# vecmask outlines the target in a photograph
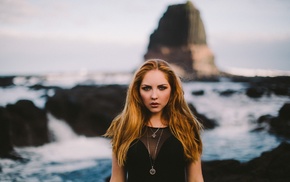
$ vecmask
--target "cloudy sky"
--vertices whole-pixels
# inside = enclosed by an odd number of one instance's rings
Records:
[[[147,47],[150,34],[157,28],[158,22],[168,5],[187,2],[179,0],[140,0],[136,1],[128,0],[108,0],[104,1],[94,0],[0,0],[0,75],[11,74],[34,74],[65,71],[131,71],[141,63]],[[193,4],[199,9],[206,29],[208,43],[215,55],[216,64],[222,69],[237,67],[244,68],[290,70],[290,1],[285,0],[192,0]]]

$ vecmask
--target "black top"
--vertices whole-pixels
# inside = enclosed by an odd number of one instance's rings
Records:
[[[160,128],[144,127],[142,138],[134,140],[131,144],[127,154],[127,158],[125,166],[127,173],[127,181],[130,182],[185,182],[186,177],[185,176],[186,161],[185,161],[183,148],[181,142],[174,137],[171,133],[168,127],[164,128]],[[153,162],[153,167],[156,171],[155,175],[151,175],[149,171],[152,167]],[[152,136],[154,133],[157,135],[154,139]],[[150,148],[150,154],[149,156],[148,148]],[[156,157],[155,154],[155,149],[156,151]]]

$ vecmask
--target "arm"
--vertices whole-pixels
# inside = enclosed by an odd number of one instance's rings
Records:
[[[187,167],[187,176],[188,182],[202,182],[204,181],[203,178],[201,165],[201,161],[199,158],[197,161],[189,163]]]
[[[125,171],[124,167],[118,165],[117,159],[115,155],[116,154],[112,154],[112,170],[110,182],[125,182]]]

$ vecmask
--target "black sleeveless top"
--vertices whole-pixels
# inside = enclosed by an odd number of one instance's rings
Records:
[[[183,148],[181,142],[174,137],[171,133],[169,128],[159,128],[145,127],[141,138],[136,140],[132,142],[128,151],[127,156],[125,167],[127,174],[127,182],[185,182],[186,178],[186,161],[185,161]],[[156,173],[152,176],[149,171],[152,167],[152,162]],[[151,137],[155,133],[157,137]],[[150,155],[149,154],[148,148],[150,148]],[[151,154],[151,161],[149,156],[150,156]]]

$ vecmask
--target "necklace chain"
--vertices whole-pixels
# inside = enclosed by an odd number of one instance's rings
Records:
[[[150,127],[150,129],[153,134],[151,135],[155,140],[156,134],[159,130],[161,128],[159,128],[154,132]]]
[[[153,160],[150,152],[150,143],[148,139],[149,138],[148,133],[147,131],[147,144],[149,156],[150,161],[151,165],[151,169],[149,171],[150,174],[153,175],[156,173],[156,169],[154,169],[154,166],[155,160]],[[156,157],[157,150],[160,142],[160,140],[161,139],[163,132],[163,130],[161,130],[161,133],[159,137],[155,148],[154,153],[155,159]],[[154,138],[156,137],[151,136]],[[157,132],[159,130],[158,128]]]

